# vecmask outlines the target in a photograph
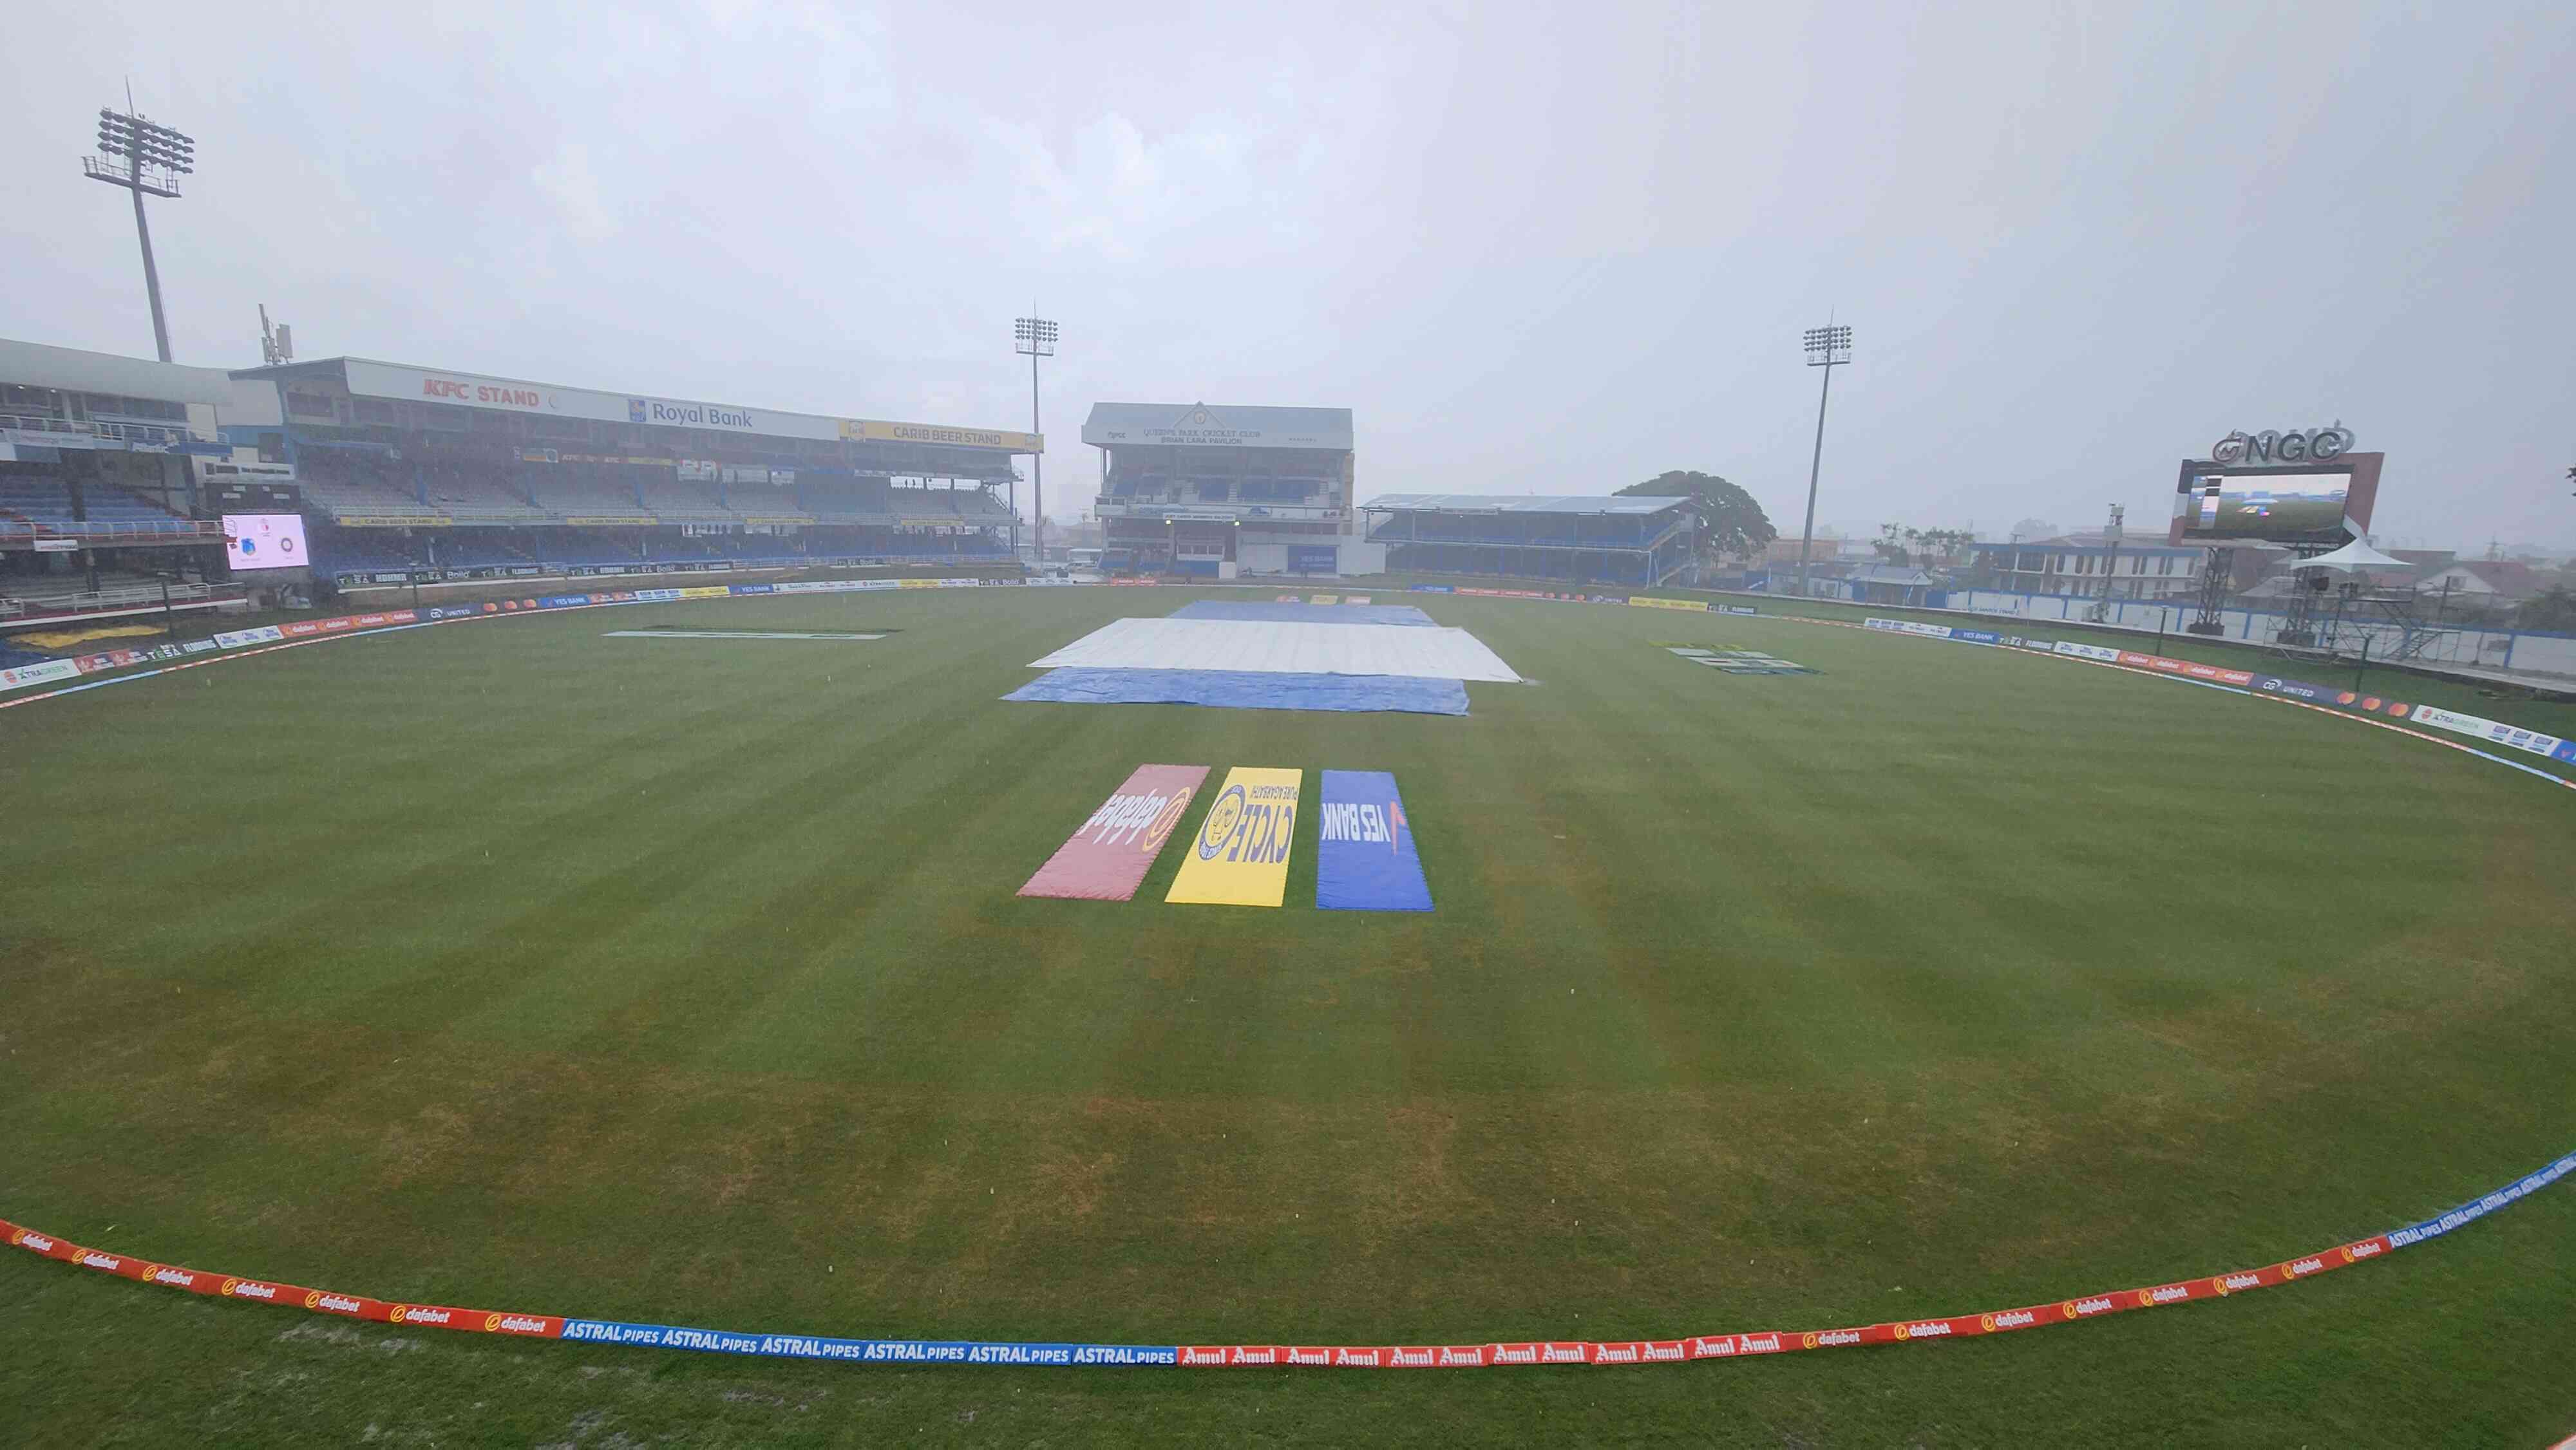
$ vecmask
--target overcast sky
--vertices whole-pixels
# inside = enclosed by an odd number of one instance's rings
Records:
[[[178,361],[255,366],[257,303],[294,325],[303,358],[349,354],[537,380],[829,414],[1025,427],[1030,400],[1009,323],[1032,304],[1064,329],[1046,384],[1051,515],[1077,510],[1097,484],[1079,418],[1096,399],[1349,406],[1357,414],[1360,491],[1603,492],[1677,466],[1726,474],[1796,533],[1814,434],[1817,374],[1801,365],[1800,330],[1836,317],[1857,329],[1858,362],[1836,372],[1819,522],[2095,526],[2114,500],[2161,528],[2177,464],[2229,430],[2347,425],[2390,458],[2378,522],[2382,543],[2575,545],[2576,4],[1994,5],[1139,7],[1109,3],[863,7],[340,6],[261,16],[239,6],[37,3],[0,110],[13,159],[0,236],[0,336],[151,355],[126,199],[80,176],[97,106],[123,99],[198,138],[200,172],[152,216]]]

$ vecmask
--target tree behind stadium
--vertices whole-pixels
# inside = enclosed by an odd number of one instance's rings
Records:
[[[1748,557],[1767,547],[1779,536],[1759,503],[1738,486],[1720,476],[1693,471],[1672,470],[1657,477],[1616,491],[1617,496],[1691,497],[1698,501],[1700,524],[1695,548],[1701,558]]]

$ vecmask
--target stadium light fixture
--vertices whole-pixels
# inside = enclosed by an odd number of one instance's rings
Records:
[[[1032,386],[1032,435],[1041,434],[1038,359],[1055,355],[1059,332],[1057,322],[1033,317],[1015,318],[1014,331],[1015,351],[1030,358]],[[1032,458],[1033,508],[1036,552],[1041,575],[1044,571],[1043,452],[1042,442]],[[1013,549],[1016,558],[1018,545],[1015,507]]]
[[[1824,368],[1816,437],[1811,463],[1811,474],[1799,560],[1799,595],[1806,598],[1809,588],[1809,567],[1826,410],[1829,401],[1831,370],[1834,366],[1850,363],[1852,355],[1852,329],[1848,326],[1830,326],[1805,330],[1804,339],[1807,366]]]
[[[129,91],[127,111],[101,107],[97,118],[97,156],[83,156],[83,171],[89,178],[128,190],[131,195],[159,361],[172,361],[158,276],[143,201],[145,195],[177,199],[179,177],[193,173],[194,140],[175,129],[150,121],[133,110]]]

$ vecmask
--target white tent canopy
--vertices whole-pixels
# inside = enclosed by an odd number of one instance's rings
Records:
[[[2348,573],[2363,570],[2405,570],[2414,567],[2405,561],[2377,551],[2361,540],[2356,540],[2329,553],[2291,562],[2294,569],[2330,569]]]

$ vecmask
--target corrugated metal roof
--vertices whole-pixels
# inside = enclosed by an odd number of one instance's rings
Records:
[[[231,402],[231,380],[223,369],[189,366],[0,338],[0,382],[62,390],[151,399],[164,402],[221,405]]]
[[[1458,494],[1389,494],[1380,496],[1362,506],[1365,511],[1416,511],[1490,514],[1517,513],[1599,516],[1644,516],[1692,502],[1686,497],[1527,496]]]

